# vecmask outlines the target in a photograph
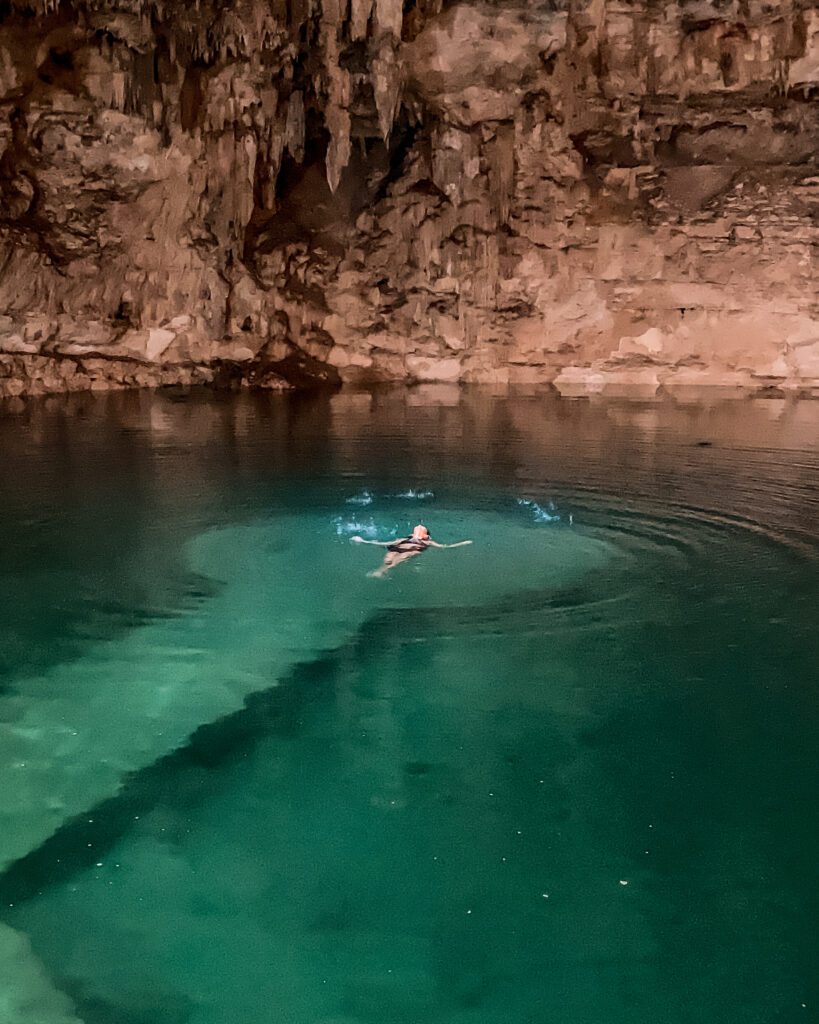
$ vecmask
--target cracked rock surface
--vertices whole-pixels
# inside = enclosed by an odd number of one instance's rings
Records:
[[[806,0],[523,0],[448,3],[442,0],[2,0],[0,4],[0,396],[175,383],[229,382],[269,387],[374,380],[552,383],[565,395],[691,393],[704,386],[738,394],[760,389],[819,395],[819,301],[815,277],[819,210],[819,4]]]

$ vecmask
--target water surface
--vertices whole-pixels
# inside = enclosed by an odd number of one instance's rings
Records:
[[[134,1024],[466,1022],[743,1022],[817,1021],[817,953],[817,550],[819,403],[764,400],[697,406],[604,404],[428,388],[318,397],[217,398],[173,393],[73,398],[9,407],[0,416],[4,526],[0,626],[0,968],[8,1024]],[[350,543],[351,535],[399,537],[420,520],[443,542],[472,538],[472,547],[427,553],[384,580],[369,579],[379,550]]]

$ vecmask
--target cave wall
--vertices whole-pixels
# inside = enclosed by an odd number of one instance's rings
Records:
[[[429,0],[212,0],[184,3],[134,0],[0,0],[0,395],[214,380],[273,387],[340,380],[551,382],[564,394],[685,392],[701,387],[819,393],[819,301],[814,270],[819,232],[819,4],[802,0],[521,0],[505,3]]]

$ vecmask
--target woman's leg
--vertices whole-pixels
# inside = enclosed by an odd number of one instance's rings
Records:
[[[378,578],[382,577],[393,568],[400,563],[405,561],[422,553],[419,549],[418,551],[392,552],[388,552],[385,556],[384,561],[378,569],[368,574],[371,578]]]

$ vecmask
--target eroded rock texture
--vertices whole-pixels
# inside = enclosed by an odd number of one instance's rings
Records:
[[[0,394],[222,379],[276,387],[292,382],[380,379],[554,382],[564,394],[683,391],[699,385],[819,392],[819,301],[814,275],[819,204],[819,5],[809,0],[520,0],[503,3],[432,0],[0,0]]]

